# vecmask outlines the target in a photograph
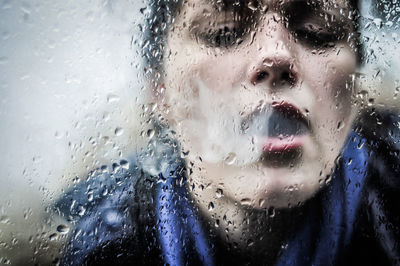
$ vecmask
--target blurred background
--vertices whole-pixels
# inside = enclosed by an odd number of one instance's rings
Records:
[[[104,164],[109,165],[129,157],[143,145],[141,134],[141,115],[146,96],[141,49],[144,45],[142,31],[144,18],[149,11],[145,0],[98,0],[78,1],[56,0],[0,0],[0,119],[1,123],[0,140],[2,169],[0,179],[0,264],[29,265],[58,263],[58,258],[68,230],[68,223],[52,213],[50,204],[61,195],[68,185],[83,177],[91,170]],[[362,1],[361,31],[366,60],[359,72],[361,89],[360,94],[369,104],[389,108],[400,108],[400,55],[400,4],[397,0],[385,1]]]

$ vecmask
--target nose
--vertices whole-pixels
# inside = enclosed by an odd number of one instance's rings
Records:
[[[298,79],[297,74],[294,69],[294,65],[289,58],[278,57],[274,56],[275,57],[265,57],[257,66],[253,67],[250,71],[250,82],[254,85],[265,84],[271,88],[278,88],[287,86],[291,86],[295,85]]]
[[[289,37],[287,37],[286,29],[281,25],[276,27],[268,33],[262,33],[265,31],[259,32],[264,36],[258,40],[257,40],[255,56],[253,57],[248,74],[249,81],[254,85],[264,84],[270,88],[275,89],[294,86],[298,81],[299,78],[295,62],[295,57],[289,47],[290,43]]]

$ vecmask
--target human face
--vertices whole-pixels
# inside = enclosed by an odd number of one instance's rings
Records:
[[[189,179],[195,185],[203,185],[214,191],[222,188],[225,199],[255,208],[284,208],[300,204],[311,197],[324,185],[351,127],[353,116],[351,97],[352,89],[352,76],[356,67],[356,57],[348,38],[353,29],[352,23],[348,18],[349,11],[346,2],[340,0],[310,4],[306,1],[231,1],[189,0],[182,7],[168,33],[164,64],[165,70],[164,81],[165,91],[162,99],[166,118],[176,131],[184,151],[189,151],[188,162],[194,163],[193,172]],[[213,200],[214,193],[194,193],[205,202]]]

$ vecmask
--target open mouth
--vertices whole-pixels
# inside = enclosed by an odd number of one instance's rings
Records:
[[[264,153],[280,153],[291,152],[299,149],[303,146],[304,138],[310,131],[310,124],[306,117],[301,112],[298,108],[291,104],[283,101],[284,102],[275,102],[270,105],[258,109],[243,120],[241,127],[243,133],[252,135],[262,147]]]

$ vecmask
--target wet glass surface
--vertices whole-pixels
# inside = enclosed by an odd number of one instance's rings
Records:
[[[117,1],[97,0],[85,3],[65,1],[0,1],[0,58],[2,175],[0,181],[0,264],[21,265],[315,265],[395,265],[400,263],[400,224],[398,203],[400,195],[400,125],[399,108],[400,78],[400,1],[297,0],[293,1],[213,0],[121,0]]]

